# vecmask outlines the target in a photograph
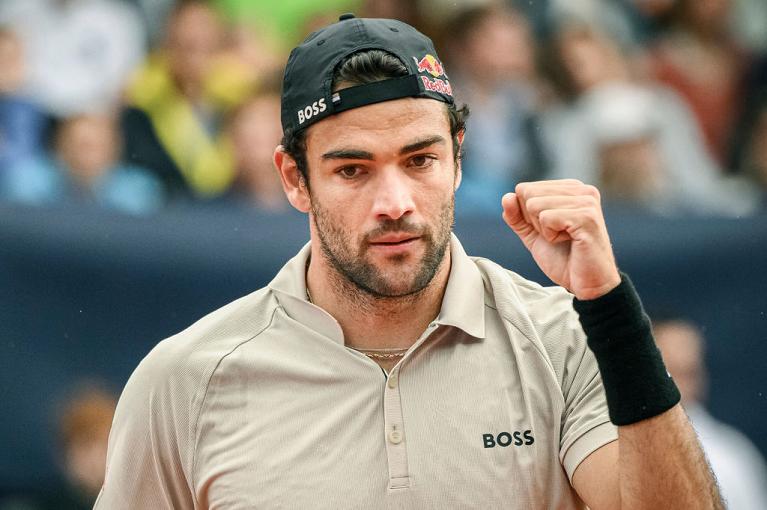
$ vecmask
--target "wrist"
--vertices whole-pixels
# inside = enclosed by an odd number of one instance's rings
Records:
[[[649,319],[642,308],[641,302],[631,282],[625,274],[621,274],[620,284],[602,296],[592,300],[575,299],[573,304],[587,338],[587,342],[597,361],[605,390],[611,421],[617,425],[627,425],[663,413],[680,401],[679,391],[667,371],[653,338]]]
[[[621,274],[616,270],[613,276],[609,277],[606,282],[599,286],[577,291],[573,293],[579,301],[588,301],[597,299],[607,294],[620,285],[622,281]]]

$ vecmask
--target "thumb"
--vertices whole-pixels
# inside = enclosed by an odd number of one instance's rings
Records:
[[[526,221],[521,210],[521,206],[517,197],[516,193],[511,192],[505,194],[502,199],[503,213],[503,218],[507,225],[520,237],[523,242],[526,242],[531,234],[535,232],[532,225]]]

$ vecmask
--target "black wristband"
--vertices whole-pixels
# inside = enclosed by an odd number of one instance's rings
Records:
[[[581,301],[575,297],[573,304],[587,337],[588,346],[594,352],[603,381],[611,421],[617,425],[628,425],[665,412],[680,401],[679,390],[666,369],[659,351],[654,342],[649,318],[644,312],[640,299],[627,275],[621,272],[621,283],[605,295],[593,300]]]

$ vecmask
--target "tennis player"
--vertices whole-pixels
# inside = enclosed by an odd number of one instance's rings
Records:
[[[310,242],[263,288],[216,311],[156,347],[140,364],[123,390],[110,436],[106,479],[96,509],[458,509],[686,509],[723,508],[716,484],[653,340],[650,325],[630,281],[616,266],[596,189],[575,180],[523,183],[502,198],[503,218],[510,228],[508,245],[516,233],[555,287],[541,287],[488,260],[468,256],[452,232],[455,192],[461,181],[460,152],[467,109],[456,106],[448,76],[429,38],[400,21],[342,16],[340,21],[314,33],[292,52],[285,71],[282,96],[283,141],[273,156],[290,204],[309,216]]]

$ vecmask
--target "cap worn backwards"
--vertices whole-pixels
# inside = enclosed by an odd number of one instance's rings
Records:
[[[313,33],[301,44],[291,52],[286,68],[283,82],[281,118],[283,130],[297,132],[326,117],[346,110],[379,102],[408,97],[426,97],[453,104],[453,99],[451,86],[431,40],[411,26],[397,20],[357,18],[352,14],[342,14],[337,22]],[[333,92],[333,74],[340,63],[351,54],[370,49],[380,49],[398,57],[408,70],[408,75],[347,88]]]

